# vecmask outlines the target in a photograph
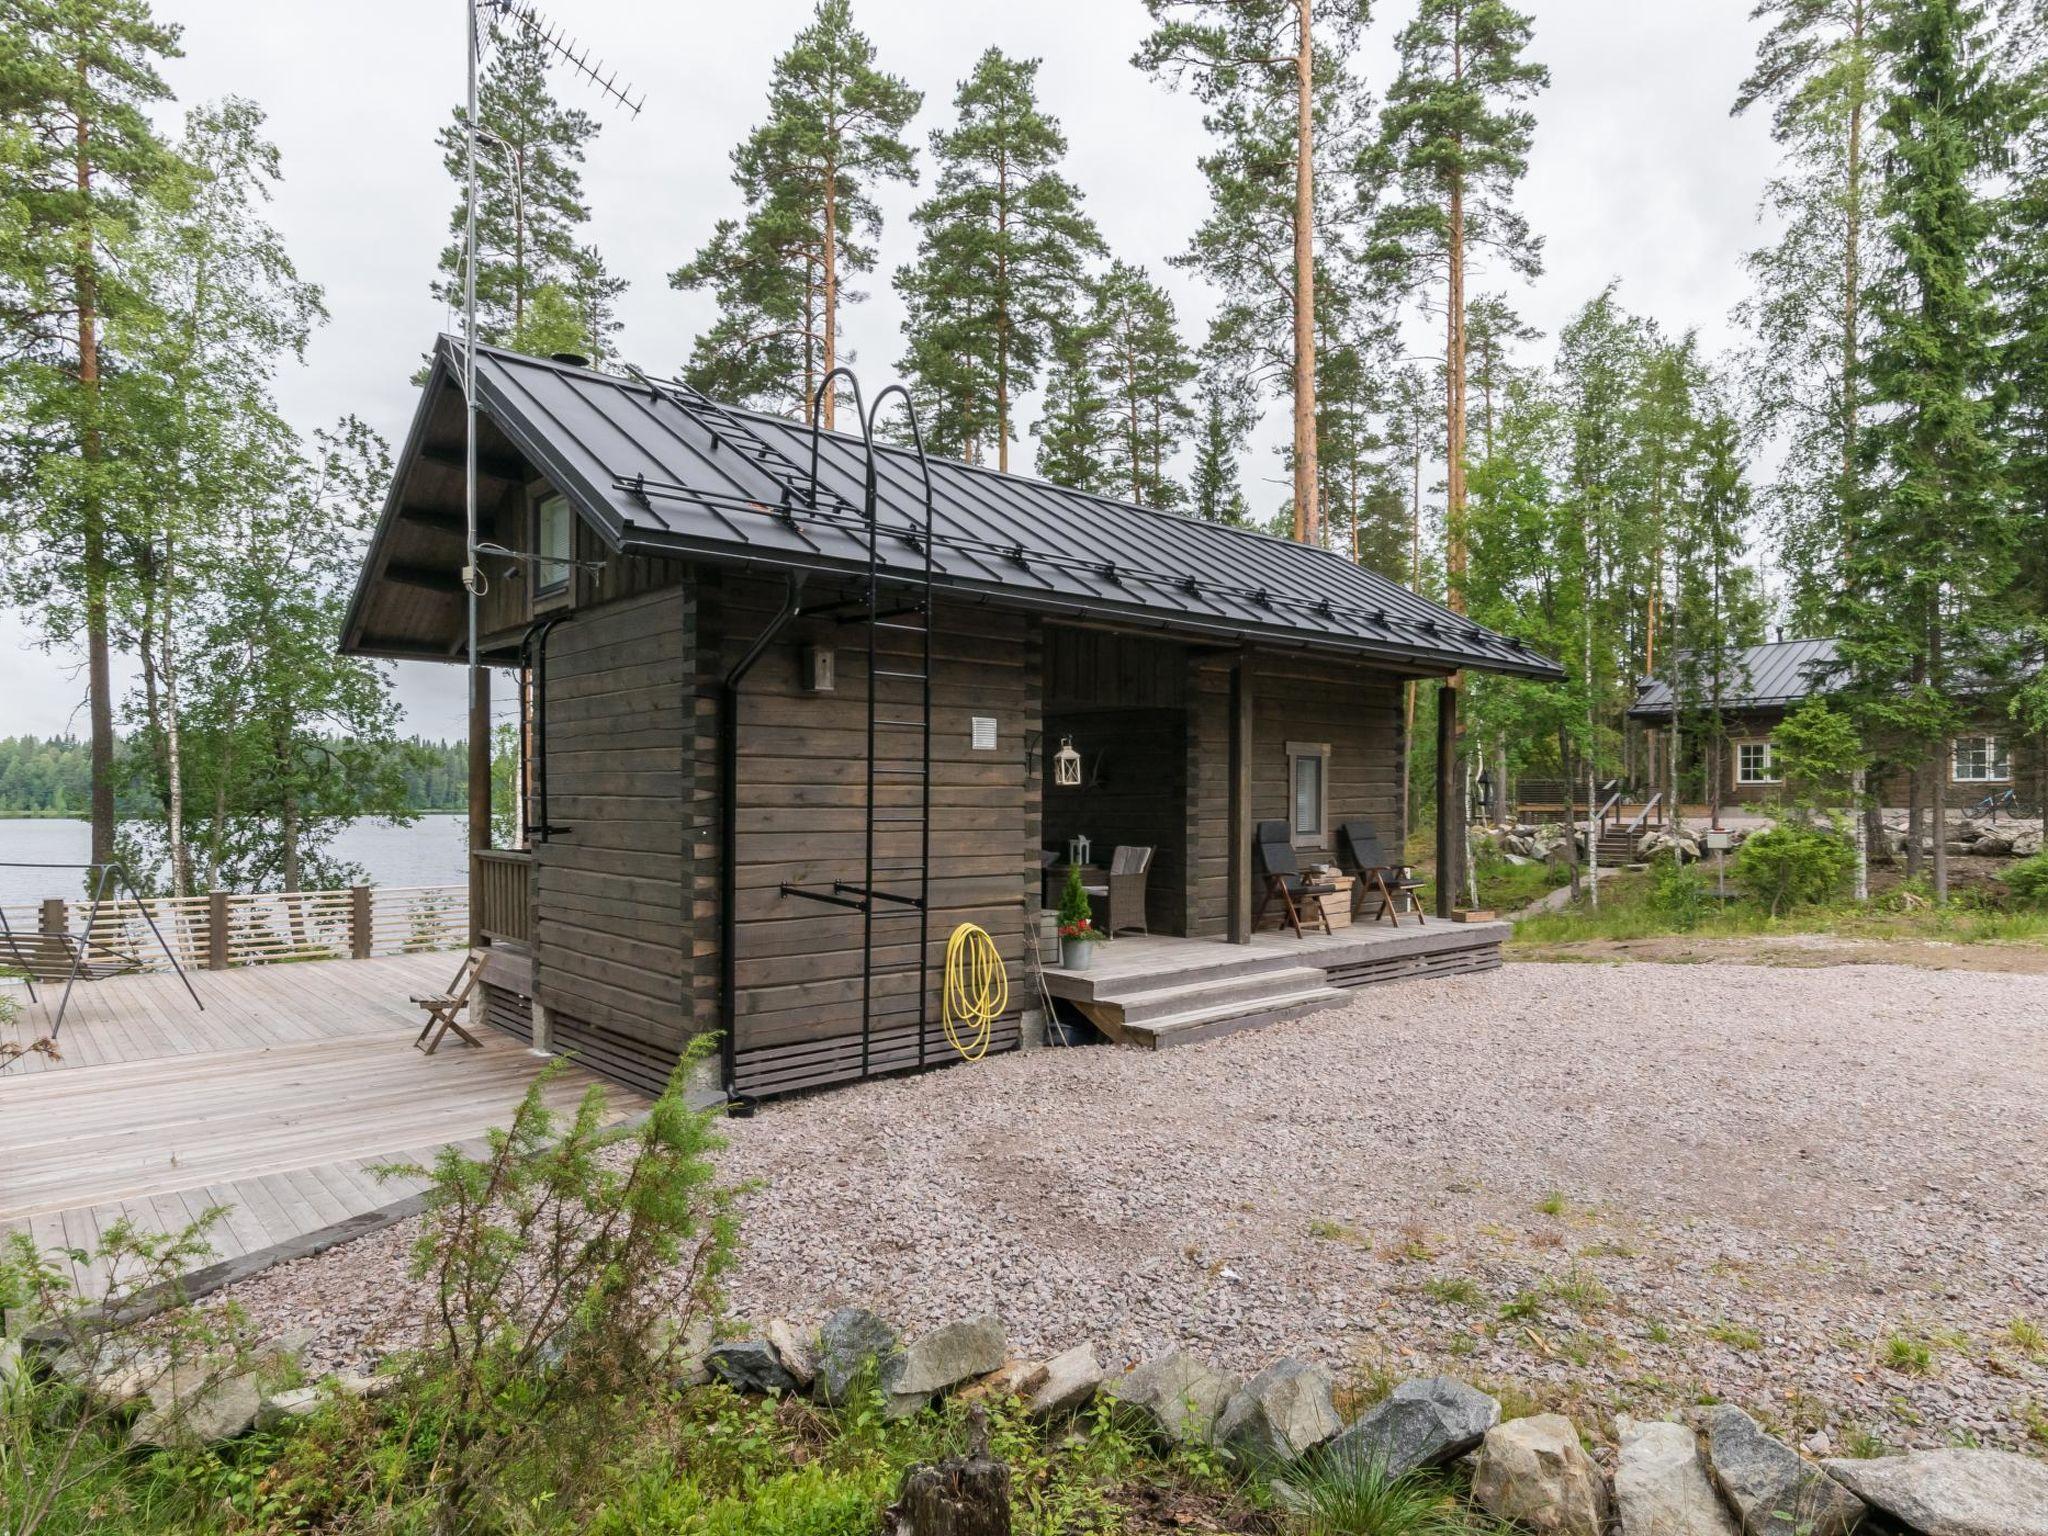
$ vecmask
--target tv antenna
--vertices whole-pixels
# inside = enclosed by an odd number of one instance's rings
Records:
[[[463,261],[463,391],[465,398],[465,560],[462,576],[466,604],[468,695],[471,734],[476,735],[482,710],[481,679],[478,654],[480,577],[477,505],[476,381],[477,149],[480,134],[479,75],[486,16],[492,24],[505,23],[538,40],[545,53],[583,78],[586,83],[636,119],[645,103],[644,93],[638,97],[584,47],[525,0],[465,0],[466,32],[465,198]]]

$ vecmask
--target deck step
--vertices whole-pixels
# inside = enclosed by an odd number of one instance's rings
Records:
[[[1175,976],[1173,984],[1097,995],[1096,1006],[1113,1012],[1126,1024],[1216,1010],[1235,1010],[1273,998],[1316,990],[1328,985],[1326,973],[1321,967],[1294,964],[1281,968],[1189,981]]]
[[[1255,1002],[1202,1009],[1126,1023],[1120,1026],[1121,1043],[1153,1050],[1197,1043],[1346,1005],[1353,1000],[1348,992],[1322,984],[1309,988],[1259,997]]]
[[[1220,943],[1191,946],[1189,953],[1148,951],[1142,961],[1127,964],[1118,952],[1118,943],[1133,943],[1129,939],[1097,945],[1095,963],[1088,971],[1057,970],[1056,995],[1106,1002],[1126,996],[1158,989],[1165,980],[1177,987],[1230,981],[1311,967],[1304,956],[1275,946],[1227,946]]]

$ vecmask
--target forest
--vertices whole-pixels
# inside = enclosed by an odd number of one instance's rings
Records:
[[[1767,119],[1776,148],[1733,351],[1720,355],[1604,286],[1552,337],[1517,313],[1545,246],[1517,201],[1550,83],[1533,14],[1498,0],[1153,0],[1126,89],[1190,94],[1206,135],[1182,147],[1206,180],[1208,212],[1171,260],[1218,300],[1204,335],[1191,334],[1161,276],[1109,248],[1070,169],[1066,133],[1038,99],[1041,62],[990,44],[953,85],[894,74],[846,0],[822,0],[778,57],[756,61],[764,105],[731,142],[731,201],[667,281],[716,305],[682,372],[714,398],[835,420],[846,309],[887,281],[908,314],[897,358],[934,449],[1188,516],[1243,523],[1342,552],[1567,662],[1564,685],[1460,678],[1463,765],[1594,781],[1646,771],[1622,712],[1644,676],[1671,680],[1688,734],[1713,738],[1725,658],[1772,628],[1840,639],[1839,710],[1930,779],[1961,717],[1958,677],[2034,731],[2048,726],[2040,657],[2048,624],[2048,167],[2041,7],[1979,0],[1759,0],[1754,68],[1728,85],[1730,113]],[[276,408],[275,378],[329,316],[265,213],[284,173],[258,103],[237,96],[190,106],[176,130],[162,70],[181,37],[142,0],[0,0],[0,94],[11,130],[0,147],[1,470],[12,512],[0,544],[4,590],[50,645],[85,655],[91,719],[87,797],[97,859],[122,851],[166,888],[317,878],[320,847],[348,817],[407,809],[389,670],[333,654],[333,634],[390,465],[387,444],[357,419],[302,432]],[[623,367],[622,292],[581,180],[600,118],[576,103],[544,33],[489,4],[478,121],[477,334],[486,341]],[[467,122],[458,108],[434,144],[452,179],[448,243],[420,253],[420,282],[448,304],[461,294]],[[1275,517],[1254,518],[1245,480],[1274,467],[1289,489]],[[1254,428],[1283,413],[1291,428],[1277,467],[1253,462]],[[908,227],[886,227],[878,190],[917,187]],[[1393,77],[1375,92],[1362,61],[1369,41],[1392,45]],[[1759,588],[1757,554],[1789,574],[1786,591]],[[133,661],[140,683],[117,698],[110,659]]]

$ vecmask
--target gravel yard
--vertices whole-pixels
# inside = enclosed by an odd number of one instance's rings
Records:
[[[1683,1408],[1710,1395],[1748,1405],[1821,1450],[1953,1441],[2048,1449],[2048,1354],[2014,1320],[2048,1329],[2048,990],[2038,977],[1863,965],[1804,970],[1741,966],[1519,964],[1485,975],[1368,989],[1347,1009],[1172,1052],[1047,1051],[770,1106],[730,1127],[729,1173],[763,1185],[749,1198],[732,1304],[740,1316],[815,1319],[857,1300],[913,1328],[993,1307],[1025,1351],[1049,1351],[1091,1337],[1127,1361],[1177,1341],[1240,1371],[1293,1351],[1363,1379],[1436,1367],[1606,1420],[1603,1410]],[[401,1344],[403,1226],[242,1285],[235,1298],[280,1326],[317,1325],[316,1364]]]

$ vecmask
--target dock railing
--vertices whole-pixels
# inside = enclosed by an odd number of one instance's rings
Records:
[[[319,959],[353,959],[461,948],[469,941],[469,890],[463,885],[396,887],[360,885],[332,890],[245,894],[219,891],[179,898],[105,900],[92,917],[85,964],[96,974],[133,970],[168,971],[171,964],[150,928],[150,917],[181,965],[195,969],[215,969]],[[87,898],[56,898],[0,903],[10,941],[0,940],[0,966],[60,977],[70,969],[72,941],[82,933],[92,906]]]

